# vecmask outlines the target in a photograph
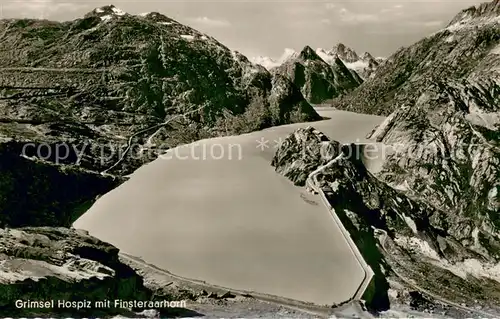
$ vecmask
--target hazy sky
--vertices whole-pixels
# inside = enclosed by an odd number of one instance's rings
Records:
[[[336,43],[341,42],[361,53],[367,50],[376,56],[388,56],[400,47],[408,45],[446,25],[460,10],[485,1],[463,0],[378,0],[372,1],[366,0],[346,1],[333,0],[271,1],[249,1],[177,0],[137,1],[110,0],[106,1],[46,0],[0,0],[2,16],[6,18],[17,17],[42,17],[55,20],[69,20],[82,16],[96,7],[111,4],[131,14],[156,11],[213,36],[232,49],[237,50],[250,57],[261,55],[279,57],[286,48],[300,49],[307,45],[329,49]]]

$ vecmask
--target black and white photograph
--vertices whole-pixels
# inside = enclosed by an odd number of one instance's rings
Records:
[[[114,0],[0,0],[0,318],[269,318],[273,319],[338,318],[500,318],[500,0]]]

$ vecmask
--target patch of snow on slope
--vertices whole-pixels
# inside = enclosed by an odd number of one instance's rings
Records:
[[[115,12],[113,13],[119,16],[122,16],[126,14],[127,13],[122,10],[115,7],[112,7],[112,11]]]
[[[416,237],[396,236],[395,241],[398,245],[416,253],[418,253],[439,262],[440,258],[438,254],[427,242]]]
[[[451,35],[449,36],[445,39],[446,44],[447,43],[451,43],[455,40],[455,36],[453,35]]]
[[[152,12],[146,12],[138,14],[138,16],[140,16],[144,17],[150,14]]]
[[[429,312],[420,312],[409,307],[401,306],[393,306],[391,303],[391,309],[386,311],[380,312],[378,318],[418,318],[447,319],[449,318],[449,316],[441,315],[436,313],[432,313],[432,317],[429,317]]]
[[[363,69],[369,68],[369,64],[367,62],[360,60],[358,60],[358,61],[350,63],[343,61],[345,65],[348,69],[351,69],[357,72],[360,71],[365,70]]]
[[[415,237],[396,236],[395,241],[398,245],[411,251],[414,253],[420,254],[429,258],[432,259],[432,264],[441,268],[448,270],[457,276],[465,279],[468,276],[472,276],[478,278],[488,278],[500,282],[500,263],[495,264],[485,263],[473,258],[467,259],[461,262],[453,263],[453,264],[446,260],[442,259],[434,249],[425,241]]]
[[[469,108],[469,112],[466,116],[466,119],[472,124],[488,128],[489,129],[495,131],[498,129],[497,126],[500,125],[500,114],[496,112],[488,113],[483,111],[479,106],[474,103],[470,103]]]
[[[285,48],[285,50],[283,54],[279,59],[280,62],[283,63],[292,58],[294,58],[300,54],[293,49],[289,48]]]
[[[208,37],[206,35],[202,35],[204,36],[201,36],[201,40],[205,40],[203,41],[208,40]]]
[[[414,234],[416,234],[418,233],[416,224],[413,219],[403,214],[403,218],[408,226],[409,227],[411,228]]]
[[[446,268],[457,275],[462,275],[461,277],[465,277],[464,275],[470,275],[479,278],[483,277],[491,279],[500,282],[500,263],[495,265],[491,264],[483,263],[476,259],[467,259],[462,262],[447,266]]]
[[[112,19],[114,17],[111,15],[104,15],[106,16],[101,16],[101,20],[104,21],[108,21]]]
[[[96,8],[95,11],[97,13],[102,13],[105,11],[101,8]]]
[[[190,41],[194,40],[195,37],[192,35],[181,35],[182,38],[187,40]]]
[[[316,50],[316,54],[322,59],[326,62],[330,64],[335,60],[335,55],[332,54],[328,52],[321,48],[319,48]]]
[[[468,23],[472,20],[469,18],[457,22],[444,29],[449,31],[454,32],[470,27],[470,23]]]
[[[158,24],[165,25],[171,25],[174,23],[172,22],[168,22],[162,21],[164,22],[158,22]]]
[[[498,45],[490,51],[491,54],[495,54],[500,55],[500,44]]]
[[[269,57],[259,56],[260,57],[255,57],[250,59],[252,63],[258,64],[262,66],[268,70],[270,70],[273,68],[280,66],[281,64],[280,62],[273,59]]]
[[[37,281],[40,279],[50,277],[62,278],[73,281],[78,280],[94,278],[103,279],[110,276],[110,274],[114,274],[114,270],[95,261],[82,258],[78,259],[70,260],[61,266],[50,264],[44,261],[20,259],[5,260],[0,262],[0,283],[9,283],[31,279]]]
[[[463,20],[457,22],[452,25],[451,25],[444,29],[444,30],[448,30],[452,32],[461,31],[459,30],[469,29],[473,28],[477,26],[487,26],[485,25],[500,23],[500,16],[495,16],[497,17],[492,17],[476,19],[471,19],[470,17]]]

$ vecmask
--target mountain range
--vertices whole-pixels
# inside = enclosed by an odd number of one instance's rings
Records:
[[[315,50],[306,45],[299,53],[291,49],[286,49],[283,55],[277,60],[267,57],[259,57],[251,60],[255,63],[264,66],[274,74],[286,75],[294,84],[300,88],[303,95],[311,104],[323,104],[345,95],[349,92],[356,88],[366,79],[370,78],[373,73],[384,60],[383,58],[375,59],[372,55],[366,52],[361,57],[353,50],[347,47],[343,44],[339,43],[330,50],[326,50],[319,48]]]
[[[295,54],[278,67],[272,69],[271,73],[275,75],[281,75],[290,79],[301,91],[306,100],[314,104],[319,104],[323,102],[345,94],[357,87],[363,82],[359,76],[354,71],[347,69],[343,62],[338,58],[329,63],[325,62],[312,48],[306,46],[299,54]]]
[[[385,59],[381,57],[374,58],[370,53],[366,52],[360,55],[354,50],[341,43],[337,43],[330,51],[322,48],[317,48],[315,51],[320,58],[328,64],[332,64],[337,56],[348,69],[353,70],[364,79],[368,79],[376,69]],[[279,59],[275,59],[268,57],[262,56],[251,58],[250,60],[255,63],[263,66],[269,70],[278,67],[290,59],[296,58],[300,53],[292,49],[287,48]]]

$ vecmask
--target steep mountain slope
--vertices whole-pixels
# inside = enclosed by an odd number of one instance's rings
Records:
[[[393,148],[394,152],[388,155],[383,170],[377,175],[380,179],[405,192],[409,196],[426,202],[438,209],[451,213],[439,229],[460,239],[463,245],[488,259],[498,261],[499,235],[500,223],[498,216],[500,208],[500,55],[497,48],[500,42],[500,2],[496,0],[471,9],[465,10],[454,19],[446,31],[438,32],[434,39],[440,39],[446,33],[452,42],[458,38],[462,40],[444,59],[444,64],[434,59],[425,63],[435,67],[438,73],[432,73],[433,77],[422,78],[428,70],[426,66],[420,66],[400,88],[393,104],[405,97],[404,104],[388,117],[384,123],[373,132],[372,137]],[[375,83],[382,84],[383,78],[366,83],[365,89],[359,88],[358,95]],[[440,54],[439,48],[432,47],[429,54]],[[399,70],[387,77],[399,76]],[[462,56],[467,47],[466,61]],[[432,81],[429,85],[423,86],[427,81]],[[420,48],[418,43],[413,48]],[[471,42],[475,36],[477,41]]]
[[[299,88],[306,99],[311,103],[320,103],[345,94],[358,86],[363,81],[347,69],[340,59],[336,59],[331,66],[319,57],[314,50],[307,45],[299,54],[291,57],[280,66],[272,70],[272,74],[287,76]]]
[[[117,184],[97,173],[107,173],[123,176],[130,173],[143,164],[155,159],[161,152],[176,145],[207,137],[245,132],[266,127],[300,121],[316,120],[320,118],[288,79],[274,80],[269,72],[210,37],[158,13],[151,13],[140,16],[128,15],[112,5],[93,10],[81,19],[61,23],[42,20],[18,19],[0,20],[0,137],[2,158],[10,158],[14,163],[0,166],[1,183],[0,211],[12,213],[10,204],[3,202],[3,198],[25,198],[27,189],[15,179],[3,177],[12,175],[11,168],[30,167],[43,186],[35,200],[48,200],[61,206],[61,214],[74,217],[70,210],[85,206],[98,195],[93,191],[86,192],[81,189],[79,195],[54,194],[48,182],[72,180],[63,176],[75,174],[84,176],[93,175],[88,184],[109,185],[98,188],[101,195]],[[31,207],[47,207],[43,202],[33,202]],[[37,164],[26,163],[35,159]]]
[[[412,105],[421,94],[434,82],[438,80],[447,81],[460,81],[468,78],[472,74],[480,72],[484,69],[490,69],[494,67],[485,62],[491,55],[498,54],[500,42],[500,4],[498,0],[464,10],[455,17],[446,28],[435,33],[409,47],[400,49],[378,68],[372,78],[362,85],[359,89],[334,105],[340,108],[360,112],[383,115],[387,115],[402,105]]]
[[[385,144],[393,146],[396,152],[389,155],[379,178],[404,191],[410,196],[424,201],[441,210],[452,213],[440,227],[443,231],[460,239],[465,246],[492,260],[499,260],[498,251],[500,247],[500,220],[498,215],[500,208],[500,72],[492,80],[482,76],[474,80],[454,85],[437,83],[420,96],[416,104],[396,111],[374,132],[373,137]]]

